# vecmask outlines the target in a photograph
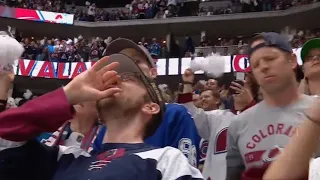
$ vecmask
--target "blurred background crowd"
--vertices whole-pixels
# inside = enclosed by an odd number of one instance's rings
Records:
[[[129,4],[125,5],[125,7],[114,7],[110,8],[97,5],[88,1],[60,0],[1,0],[0,5],[14,7],[47,11],[64,13],[75,14],[75,20],[84,21],[115,21],[120,20],[141,19],[164,18],[190,16],[208,16],[222,14],[242,13],[253,12],[283,10],[307,4],[318,2],[320,0],[237,0],[227,1],[223,3],[203,6],[199,6],[192,4],[192,1],[176,0],[134,0]]]
[[[28,59],[44,61],[63,62],[79,62],[96,61],[104,56],[105,50],[109,43],[118,37],[95,37],[91,39],[86,39],[81,36],[67,38],[51,37],[46,37],[38,39],[37,38],[25,36],[23,32],[16,33],[16,39],[23,44],[26,50],[22,56],[24,59]],[[223,37],[216,39],[207,39],[204,35],[197,45],[191,37],[187,36],[180,42],[177,40],[172,40],[173,36],[171,36],[171,45],[166,44],[166,38],[160,39],[153,38],[151,39],[147,39],[143,37],[137,43],[146,47],[154,58],[181,57],[205,56],[212,52],[225,56],[237,54],[245,54],[247,49],[248,40],[250,39],[250,36],[227,37]],[[287,35],[291,41],[293,48],[299,48],[308,40],[316,37],[320,37],[320,29],[304,30],[297,30],[287,27],[283,29],[282,33]],[[171,48],[169,53],[169,48]]]

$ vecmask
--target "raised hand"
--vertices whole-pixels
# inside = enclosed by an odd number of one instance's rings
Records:
[[[232,82],[230,86],[230,88],[237,92],[238,93],[233,95],[234,99],[238,101],[243,103],[248,104],[253,100],[253,97],[249,89],[248,91],[248,88],[245,88],[246,84],[246,81],[243,81],[243,86],[240,84],[236,82]]]
[[[118,81],[120,77],[114,70],[120,63],[114,62],[106,66],[104,65],[108,62],[108,57],[104,57],[96,63],[89,69],[76,77],[69,83],[64,88],[65,92],[70,104],[77,104],[83,102],[92,101],[96,101],[108,97],[112,96],[122,90],[117,87],[113,85]]]
[[[190,69],[186,69],[183,75],[182,74],[182,78],[183,82],[193,83],[195,78],[195,76],[192,70]]]

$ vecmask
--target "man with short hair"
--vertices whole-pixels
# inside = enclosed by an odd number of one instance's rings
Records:
[[[153,136],[146,139],[145,142],[156,147],[164,147],[169,146],[174,147],[180,150],[188,159],[190,164],[197,168],[199,156],[199,150],[198,145],[200,141],[200,138],[197,132],[197,130],[191,116],[183,106],[176,104],[166,104],[166,111],[164,115],[164,118],[160,126]],[[150,55],[147,49],[127,39],[120,38],[113,41],[108,47],[106,51],[106,55],[118,53],[125,55],[133,59],[148,78],[153,79],[157,78],[157,70],[154,61]],[[101,133],[99,134],[95,143],[96,147],[99,147],[102,141],[106,129],[102,129]]]
[[[220,101],[220,96],[219,92],[217,92],[211,89],[207,89],[207,90],[202,91],[200,96],[202,105],[201,108],[205,111],[209,111],[219,109]]]
[[[80,74],[64,87],[28,102],[21,107],[8,110],[0,114],[1,127],[0,132],[0,158],[1,162],[0,171],[0,179],[8,179],[12,180],[25,179],[42,180],[57,179],[62,180],[113,179],[125,180],[132,179],[158,180],[163,179],[182,180],[186,179],[199,180],[203,178],[198,170],[190,165],[185,157],[179,150],[170,147],[162,148],[155,148],[143,143],[144,139],[153,134],[161,123],[165,107],[160,92],[155,83],[148,79],[131,59],[123,55],[115,54],[100,60],[90,69]],[[38,142],[31,140],[40,133],[55,129],[71,118],[74,112],[72,105],[88,101],[97,101],[97,107],[101,120],[108,128],[100,150],[89,153],[77,147],[70,147],[60,146],[48,147]]]
[[[218,81],[214,79],[209,79],[206,84],[205,87],[205,89],[211,89],[211,90],[219,92],[219,88]]]
[[[316,38],[311,40],[310,40],[303,45],[301,52],[301,58],[303,62],[303,67],[307,89],[308,92],[304,92],[310,95],[320,95],[320,38]]]
[[[300,94],[297,89],[298,85],[296,78],[297,58],[293,52],[290,43],[282,36],[276,33],[268,32],[270,33],[262,33],[254,37],[249,47],[249,54],[248,54],[253,75],[259,86],[264,99],[258,104],[237,116],[232,120],[228,130],[227,147],[227,180],[250,179],[261,179],[266,168],[276,157],[283,147],[287,145],[290,139],[299,125],[305,118],[303,113],[308,106],[315,98]]]
[[[216,99],[212,104],[211,108],[206,108],[207,110],[195,107],[195,106],[192,102],[192,93],[193,89],[191,84],[193,84],[195,77],[194,73],[191,70],[187,69],[184,73],[182,77],[184,85],[183,94],[178,95],[178,102],[185,106],[191,114],[195,123],[200,136],[205,140],[209,141],[202,145],[201,153],[200,157],[205,159],[202,174],[203,172],[204,179],[209,180],[209,179],[220,180],[226,180],[226,162],[225,160],[227,148],[227,135],[228,127],[233,117],[239,113],[244,111],[255,104],[255,102],[248,89],[245,88],[236,82],[232,82],[232,87],[237,94],[233,94],[234,104],[236,105],[232,111],[228,110],[222,110],[218,109],[219,95],[215,95]],[[204,92],[206,92],[215,93],[211,89]],[[245,99],[247,101],[238,101],[241,99]]]

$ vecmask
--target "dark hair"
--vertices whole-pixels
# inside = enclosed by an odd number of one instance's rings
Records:
[[[162,121],[162,119],[159,119],[157,115],[158,114],[154,114],[151,119],[145,126],[144,139],[148,139],[146,138],[150,137],[156,132]],[[147,102],[152,102],[152,101],[147,93],[144,97],[144,101]]]

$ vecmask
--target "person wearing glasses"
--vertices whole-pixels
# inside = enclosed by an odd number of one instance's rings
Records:
[[[148,180],[200,180],[204,178],[196,168],[191,166],[182,152],[177,149],[171,147],[157,148],[144,143],[144,139],[148,138],[155,132],[162,122],[166,108],[159,90],[153,81],[146,77],[138,66],[133,60],[122,54],[115,54],[100,60],[88,70],[80,74],[64,87],[29,101],[20,107],[11,109],[0,113],[0,180],[18,180],[22,179],[43,180],[107,180],[127,180],[131,179]],[[75,146],[55,146],[49,147],[39,142],[34,140],[40,133],[56,129],[72,118],[75,112],[73,105],[90,101],[96,101],[97,109],[101,122],[108,127],[108,131],[104,135],[102,144],[99,150],[89,153],[85,150]]]
[[[316,38],[310,40],[303,45],[301,52],[301,58],[303,62],[303,67],[305,78],[303,83],[301,84],[304,86],[303,91],[305,94],[312,95],[320,95],[320,38]]]

